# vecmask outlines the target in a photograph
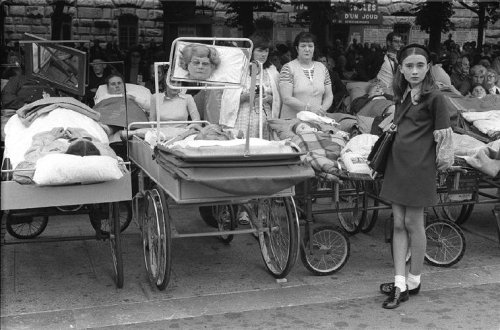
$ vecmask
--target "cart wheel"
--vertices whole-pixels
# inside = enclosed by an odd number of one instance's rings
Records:
[[[235,230],[236,226],[236,221],[235,210],[233,205],[227,204],[225,205],[216,205],[212,206],[213,215],[216,220],[219,231]],[[233,240],[234,236],[235,235],[230,234],[218,236],[223,243],[228,244]]]
[[[361,208],[363,204],[364,193],[362,193],[358,183],[351,181],[346,181],[339,186],[339,200],[337,206],[337,213],[339,221],[344,230],[351,235],[358,233],[363,225],[363,215],[361,211]],[[345,209],[353,209],[349,211],[341,211]]]
[[[458,205],[438,206],[434,206],[434,212],[437,217],[443,217],[459,225],[463,224],[469,217],[474,207],[474,204],[456,204]],[[439,199],[441,203],[445,203],[450,202],[448,193],[439,193]]]
[[[218,225],[217,220],[214,216],[214,214],[213,210],[214,206],[201,206],[200,205],[199,210],[200,215],[206,224],[212,227],[217,228],[218,228]]]
[[[318,276],[323,276],[333,274],[342,268],[346,263],[350,255],[350,242],[348,237],[341,228],[334,226],[321,226],[313,230],[312,238],[306,233],[303,242],[303,246],[301,246],[301,258],[304,265],[309,271]]]
[[[8,213],[10,214],[6,214],[6,228],[8,233],[14,237],[20,239],[29,239],[34,238],[41,234],[47,226],[48,220],[48,216],[18,216]]]
[[[121,243],[121,232],[119,226],[120,208],[118,202],[114,202],[109,204],[109,214],[108,219],[110,219],[109,224],[109,238],[114,269],[115,276],[115,280],[117,288],[122,288],[124,280],[123,261]]]
[[[259,240],[262,256],[269,272],[276,278],[283,278],[287,276],[295,263],[298,255],[299,245],[299,224],[295,204],[292,197],[277,197],[273,198],[263,199],[258,201],[257,222],[262,224],[263,231],[259,232]]]
[[[425,256],[425,260],[431,265],[441,267],[449,267],[461,260],[465,252],[466,244],[464,235],[460,227],[451,221],[444,219],[440,219],[427,222],[425,230],[427,239],[427,247]]]
[[[107,218],[109,204],[95,204],[90,206],[89,218],[92,226],[96,231],[100,230],[103,237],[105,238],[109,237],[110,227],[110,223],[109,218]],[[132,206],[130,201],[120,201],[119,204],[119,214],[120,228],[122,232],[128,227],[132,219]]]
[[[142,218],[142,236],[144,260],[146,269],[151,283],[155,285],[160,290],[164,290],[167,286],[169,282],[171,274],[171,249],[172,241],[170,225],[171,220],[168,211],[165,197],[160,189],[156,188],[146,192],[145,197],[145,202],[144,215]]]
[[[360,229],[361,232],[366,233],[370,232],[374,227],[376,223],[378,218],[379,210],[364,210],[362,215],[363,219],[363,223]],[[374,181],[368,184],[367,189],[368,190],[378,197],[379,187],[378,183]],[[378,207],[380,202],[376,199],[372,199],[368,197],[364,197],[368,199],[368,207]]]

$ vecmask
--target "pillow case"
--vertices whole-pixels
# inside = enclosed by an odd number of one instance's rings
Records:
[[[120,179],[123,175],[119,167],[117,159],[107,156],[81,156],[65,154],[49,154],[39,159],[36,164],[36,169],[32,180],[37,184],[42,185],[60,185],[78,183],[93,183]]]

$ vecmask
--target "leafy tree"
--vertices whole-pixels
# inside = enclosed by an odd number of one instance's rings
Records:
[[[452,0],[445,0],[437,1],[433,1],[428,1],[417,4],[414,10],[416,17],[415,23],[420,26],[420,29],[429,33],[429,50],[439,53],[441,41],[441,32],[448,32],[454,28],[454,25],[449,18],[454,14]]]
[[[472,11],[478,15],[479,22],[478,23],[477,51],[481,52],[482,48],[482,43],[484,35],[484,28],[489,21],[493,24],[500,18],[500,12],[499,10],[500,6],[500,2],[498,1],[474,1],[468,4],[463,1],[458,1],[460,5]]]
[[[239,0],[239,1],[222,0],[220,2],[226,5],[226,13],[228,17],[226,22],[226,26],[235,27],[239,25],[242,27],[243,37],[249,37],[255,30],[253,15],[254,11],[263,11],[274,12],[278,9],[281,9],[281,0],[275,1],[270,0],[260,1]]]

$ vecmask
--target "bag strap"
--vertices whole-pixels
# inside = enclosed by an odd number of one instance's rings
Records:
[[[394,125],[398,125],[399,123],[409,110],[410,108],[410,106],[409,106],[405,109],[404,109],[400,116],[399,115],[396,122],[396,113],[394,113],[394,119],[393,121]],[[411,94],[410,95],[410,103],[411,101]],[[411,92],[411,91],[409,92],[410,94]],[[401,105],[403,104],[402,102]],[[404,100],[403,101],[404,103]]]

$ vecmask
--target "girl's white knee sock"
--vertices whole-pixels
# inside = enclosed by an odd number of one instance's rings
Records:
[[[420,284],[421,279],[421,275],[414,275],[410,273],[408,273],[408,275],[406,283],[408,285],[408,289],[412,290],[413,289],[417,288]]]
[[[395,286],[401,289],[399,290],[402,292],[406,291],[407,287],[406,286],[406,281],[405,276],[401,275],[395,275]]]

